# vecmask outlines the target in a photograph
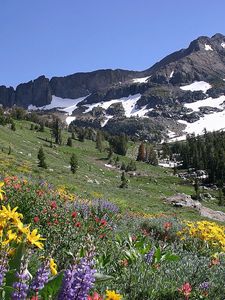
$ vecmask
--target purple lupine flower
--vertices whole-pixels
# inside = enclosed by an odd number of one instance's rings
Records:
[[[38,269],[35,277],[30,286],[30,288],[36,292],[39,290],[43,289],[45,285],[48,281],[48,279],[50,275],[49,261],[48,261],[44,263],[43,264],[39,269]]]
[[[154,254],[155,253],[155,249],[153,247],[145,256],[146,263],[150,265],[152,263]]]
[[[8,270],[8,259],[6,251],[4,251],[1,253],[0,268],[0,288],[3,284],[3,283],[5,275]]]
[[[100,199],[95,199],[97,200],[94,200],[92,204],[95,209],[96,209],[98,213],[113,213],[115,214],[119,212],[119,208],[116,205],[109,201]]]
[[[82,258],[79,264],[71,266],[68,270],[65,271],[62,285],[61,290],[58,297],[58,300],[86,300],[89,292],[93,285],[94,281],[94,276],[95,270],[93,270],[91,265],[92,265],[86,258]]]
[[[209,282],[205,281],[206,282],[202,282],[199,286],[199,289],[204,290],[208,290],[209,288]]]
[[[25,282],[29,280],[29,275],[26,271],[26,269],[19,273],[17,271],[16,276],[19,280],[19,281],[13,283],[13,287],[15,290],[12,294],[12,300],[26,300],[27,295],[29,287],[29,285]]]

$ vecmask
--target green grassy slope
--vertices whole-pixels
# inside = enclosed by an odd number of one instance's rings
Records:
[[[199,218],[197,212],[191,209],[175,208],[163,202],[163,198],[179,192],[183,192],[189,194],[193,193],[193,188],[184,184],[179,178],[172,176],[171,171],[158,167],[151,166],[145,163],[137,162],[137,170],[141,175],[137,177],[129,178],[128,189],[119,189],[121,172],[119,170],[108,168],[104,165],[108,162],[106,158],[107,152],[99,153],[95,148],[95,143],[91,141],[80,142],[73,140],[73,147],[63,146],[50,148],[49,144],[46,139],[50,140],[50,130],[46,128],[44,132],[30,131],[30,123],[25,121],[20,121],[15,124],[17,129],[14,133],[9,127],[0,127],[0,164],[2,176],[9,174],[23,174],[38,179],[45,179],[49,182],[57,186],[63,186],[82,197],[89,198],[99,197],[104,198],[119,204],[122,208],[140,212],[151,213],[176,213],[190,219],[195,218]],[[42,169],[37,166],[37,157],[38,149],[42,145],[46,156],[47,170]],[[72,153],[77,153],[79,164],[79,168],[75,176],[71,173],[69,165],[70,158]],[[120,161],[128,162],[132,158],[136,158],[137,145],[131,143],[126,157],[120,157]],[[69,133],[63,132],[63,140],[65,145]],[[8,155],[9,144],[12,149],[12,153]]]

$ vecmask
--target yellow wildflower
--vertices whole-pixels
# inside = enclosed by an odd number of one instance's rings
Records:
[[[2,206],[2,210],[0,211],[0,215],[4,218],[5,218],[9,220],[13,220],[14,222],[18,222],[19,220],[23,218],[23,215],[19,213],[16,211],[18,207],[16,207],[12,209],[11,209],[10,205],[6,206],[8,207]]]
[[[31,233],[29,229],[29,232],[27,234],[27,238],[28,242],[37,247],[41,249],[43,249],[44,246],[42,242],[39,241],[44,240],[46,240],[39,235],[41,234],[37,234],[37,229],[34,229]]]
[[[5,182],[0,182],[0,199],[2,202],[3,198],[3,194],[5,194],[5,193],[1,188],[3,187],[4,183]]]
[[[54,263],[54,259],[51,258],[50,260],[50,264],[49,265],[52,275],[54,276],[58,273],[57,270],[57,266],[55,262]]]
[[[106,300],[120,300],[122,299],[122,295],[118,294],[114,291],[107,290],[106,293]]]

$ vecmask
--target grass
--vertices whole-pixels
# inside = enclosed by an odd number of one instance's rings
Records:
[[[16,132],[12,131],[9,127],[0,127],[0,138],[1,142],[0,155],[0,164],[2,176],[9,175],[23,175],[30,176],[36,179],[43,179],[56,186],[62,186],[84,198],[104,198],[118,204],[124,209],[128,209],[133,211],[149,213],[166,213],[171,214],[175,213],[179,216],[189,219],[201,219],[195,210],[183,208],[176,208],[162,201],[166,197],[178,193],[184,193],[189,194],[193,193],[193,188],[187,185],[180,179],[172,175],[171,170],[166,170],[160,167],[155,167],[141,162],[137,162],[137,172],[141,174],[136,177],[130,177],[127,190],[119,188],[121,172],[117,169],[109,169],[104,165],[108,162],[106,152],[100,153],[95,147],[95,143],[91,141],[87,140],[83,143],[73,139],[73,147],[64,146],[50,148],[50,144],[47,140],[51,139],[50,129],[46,128],[44,132],[37,132],[30,129],[31,122],[21,121],[16,121]],[[40,146],[43,146],[46,158],[46,162],[48,166],[47,170],[42,169],[37,166],[37,154]],[[129,162],[130,159],[135,159],[138,145],[134,143],[130,143],[127,157],[120,156],[120,162]],[[74,175],[71,173],[69,164],[72,153],[77,154],[79,165],[78,172]],[[65,131],[63,134],[63,141],[65,145],[69,134]],[[13,149],[9,156],[8,154],[9,145]]]

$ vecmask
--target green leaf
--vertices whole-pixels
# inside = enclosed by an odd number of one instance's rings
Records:
[[[97,283],[106,281],[114,279],[114,277],[109,275],[105,275],[101,273],[95,273],[94,275],[95,279],[95,283],[96,281]]]
[[[9,262],[9,265],[10,269],[6,274],[6,286],[9,288],[5,290],[5,298],[6,300],[11,299],[11,293],[10,286],[12,289],[13,283],[17,281],[16,272],[18,272],[20,271],[21,263],[22,258],[25,252],[25,243],[22,243],[17,247],[15,255]]]
[[[55,276],[51,278],[45,286],[40,292],[41,297],[43,297],[40,299],[47,300],[51,298],[49,297],[54,297],[59,291],[60,288],[62,284],[63,277],[64,271],[62,271]]]

